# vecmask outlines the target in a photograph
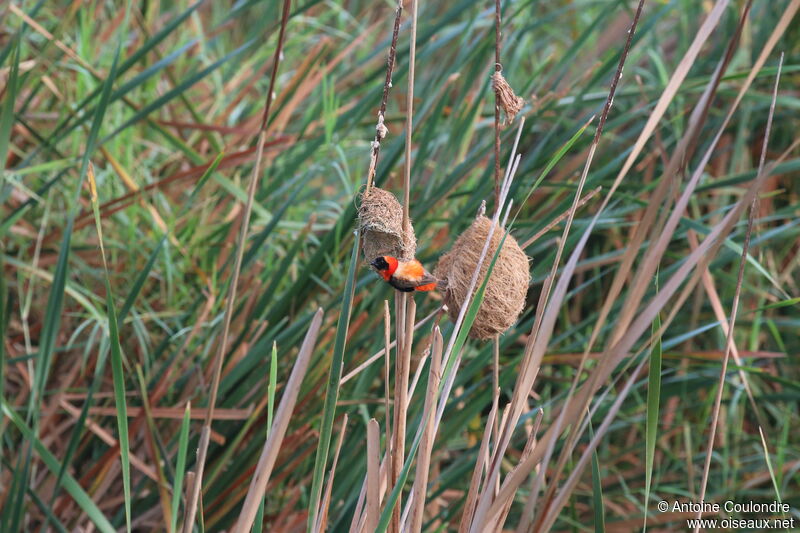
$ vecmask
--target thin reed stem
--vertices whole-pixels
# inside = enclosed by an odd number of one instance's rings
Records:
[[[371,146],[371,154],[366,185],[366,190],[369,190],[373,185],[381,143],[388,131],[384,123],[389,90],[392,86],[392,76],[395,63],[397,42],[403,6],[402,0],[398,0],[397,6],[395,12],[395,17],[391,42],[387,62],[387,69],[383,89],[382,97],[378,115],[378,122],[376,128],[376,134]]]
[[[500,163],[500,100],[499,93],[494,90],[494,176],[495,186],[494,190],[495,210],[500,210],[500,205],[501,172]],[[502,72],[501,55],[501,0],[495,0],[495,9],[494,13],[495,29],[495,72]]]
[[[758,194],[754,194],[749,208],[748,219],[737,276],[736,286],[731,310],[726,338],[726,347],[723,359],[713,407],[711,424],[707,445],[700,491],[699,501],[703,501],[705,497],[710,470],[711,460],[718,423],[728,364],[734,344],[733,335],[739,304],[745,269],[755,216],[758,206]],[[772,98],[765,131],[756,179],[763,175],[767,150],[774,114],[783,62],[784,55],[781,53],[774,85]],[[700,530],[698,524],[694,529],[695,533]],[[696,518],[701,518],[701,512],[697,513]]]
[[[405,164],[403,195],[403,238],[406,239],[410,231],[410,219],[409,214],[411,173],[412,161],[411,157],[412,141],[413,118],[414,81],[416,46],[417,26],[418,6],[419,0],[412,0],[412,10],[411,31],[409,49],[409,57],[408,86],[406,98],[406,121]]]

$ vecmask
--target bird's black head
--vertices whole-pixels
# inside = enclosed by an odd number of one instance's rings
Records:
[[[389,264],[383,256],[376,258],[370,263],[372,267],[379,271],[387,270],[389,268]]]

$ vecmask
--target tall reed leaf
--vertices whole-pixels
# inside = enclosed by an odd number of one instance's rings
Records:
[[[116,311],[114,306],[106,256],[103,241],[101,221],[93,166],[89,164],[88,175],[91,193],[91,201],[104,271],[108,320],[108,329],[114,390],[119,436],[120,455],[121,459],[127,531],[131,530],[130,458],[127,411],[122,351],[120,343]]]
[[[183,483],[185,472],[190,422],[191,403],[187,403],[182,421],[180,430],[175,475],[171,508],[171,512],[172,518],[169,531],[172,533],[176,532],[178,510],[183,488]]]
[[[592,488],[593,492],[592,496],[594,511],[594,529],[595,533],[605,533],[605,507],[603,497],[601,472],[600,471],[599,460],[596,448],[592,452],[591,464],[592,470]],[[594,433],[590,418],[588,421],[590,441],[594,439]]]
[[[358,263],[358,256],[361,240],[359,235],[354,241],[345,287],[342,299],[342,307],[339,315],[334,346],[320,427],[320,435],[314,465],[307,530],[311,532],[315,525],[317,517],[317,507],[321,497],[323,477],[328,457],[335,413],[343,367],[344,354],[353,299],[355,274]]]
[[[652,332],[658,336],[654,341],[649,363],[647,406],[646,435],[645,444],[646,442],[645,487],[644,516],[643,531],[646,531],[649,499],[652,480],[652,473],[659,418],[659,408],[661,389],[662,352],[661,335],[657,333],[661,327],[660,316],[657,314],[652,326]]]
[[[8,151],[10,138],[11,128],[14,122],[14,106],[16,98],[19,66],[20,48],[20,39],[18,37],[14,46],[14,53],[11,62],[10,71],[5,90],[5,96],[0,113],[0,201],[5,202],[6,192],[6,174],[5,170],[6,158]]]

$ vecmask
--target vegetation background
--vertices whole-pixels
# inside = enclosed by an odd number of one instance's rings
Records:
[[[176,530],[190,513],[203,420],[215,404],[194,528],[207,531],[230,530],[240,513],[265,442],[305,336],[324,311],[287,429],[269,449],[279,452],[256,517],[256,530],[298,531],[321,514],[330,531],[349,530],[367,470],[367,429],[372,418],[385,430],[384,359],[351,373],[384,347],[384,301],[397,298],[354,253],[357,196],[365,181],[384,82],[395,3],[347,0],[291,2],[281,39],[283,1],[12,1],[0,7],[0,150],[4,157],[2,181],[3,340],[0,351],[0,531]],[[519,463],[526,479],[509,498],[503,528],[628,531],[640,529],[647,513],[650,530],[686,530],[686,515],[656,512],[659,500],[786,501],[800,522],[800,286],[800,152],[795,143],[800,122],[800,30],[796,1],[646,0],[596,153],[591,143],[635,13],[636,1],[502,1],[502,73],[526,103],[519,147],[522,157],[510,191],[514,236],[532,259],[529,301],[517,324],[498,339],[500,396],[493,388],[494,342],[467,341],[431,452],[423,531],[457,530],[474,471],[485,468],[480,446],[496,400],[501,410],[515,394],[526,401],[524,413],[494,469],[505,484]],[[417,256],[429,269],[471,222],[482,201],[494,207],[494,3],[456,0],[418,3],[410,207],[419,244]],[[411,14],[405,5],[375,182],[402,198]],[[410,369],[421,377],[408,402],[408,446],[422,420],[432,330],[430,321],[415,333]],[[547,438],[578,385],[598,380],[589,424],[569,421]],[[264,107],[275,74],[250,214],[246,208]],[[418,320],[439,309],[441,294],[416,296]],[[524,465],[529,446],[551,447],[541,468]],[[502,129],[502,166],[508,160],[519,119]],[[532,389],[514,392],[526,369],[538,373]],[[737,279],[748,228],[753,228],[743,278]],[[439,322],[445,342],[457,334],[445,316]],[[538,363],[528,361],[533,334],[542,350]],[[759,197],[751,225],[746,214],[755,185]],[[722,232],[707,253],[691,253]],[[247,240],[236,240],[248,213]],[[531,330],[553,320],[550,334]],[[227,317],[231,320],[228,342],[221,345]],[[331,493],[318,503],[323,480]],[[568,284],[548,292],[548,280]],[[772,96],[783,52],[777,97]],[[416,477],[412,460],[406,490]],[[569,232],[562,217],[574,213]]]

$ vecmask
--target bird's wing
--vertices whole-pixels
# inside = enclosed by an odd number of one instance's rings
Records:
[[[422,277],[415,279],[409,279],[395,275],[390,278],[389,283],[398,290],[405,291],[410,291],[418,287],[437,283],[437,279],[425,271]]]

